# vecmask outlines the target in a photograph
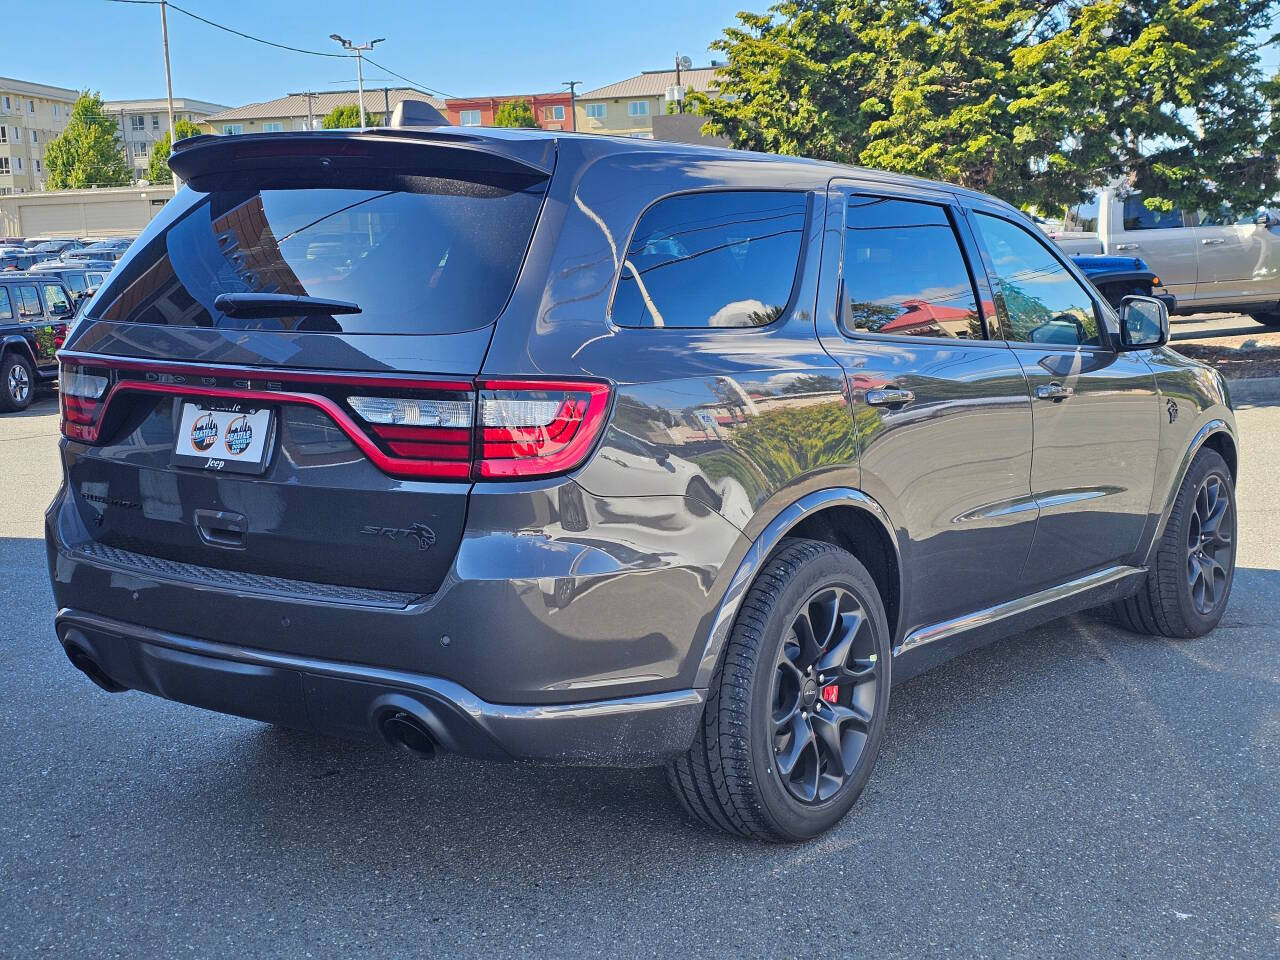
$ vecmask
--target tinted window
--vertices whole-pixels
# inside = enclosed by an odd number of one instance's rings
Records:
[[[1141,195],[1135,193],[1123,198],[1123,230],[1132,231],[1154,229],[1179,228],[1184,226],[1182,210],[1175,210],[1168,212],[1154,211],[1147,208]]]
[[[42,290],[46,306],[51,314],[58,315],[63,315],[71,313],[71,306],[64,290],[60,284],[43,284]]]
[[[275,188],[186,191],[173,203],[182,204],[153,234],[134,244],[128,259],[110,275],[92,311],[104,320],[174,325],[370,333],[451,333],[492,324],[508,299],[528,246],[546,181],[524,178],[485,183],[418,177],[407,190],[402,177],[382,181],[372,172],[362,189],[329,189],[290,184]],[[218,294],[240,292],[279,293],[355,302],[362,312],[335,316],[227,317],[213,306]]]
[[[611,313],[616,324],[634,327],[747,327],[767,324],[778,318],[789,301],[796,274],[806,216],[806,194],[783,192],[713,192],[676,196],[658,202],[642,216],[626,254]]]
[[[945,209],[931,204],[878,198],[850,197],[846,210],[843,255],[844,300],[841,320],[847,330],[893,335],[982,339],[984,335],[970,276],[954,231]]]
[[[35,286],[23,285],[12,288],[19,305],[19,313],[24,316],[41,315],[42,311]]]
[[[1065,216],[1063,229],[1067,232],[1097,233],[1100,205],[1098,194],[1094,193],[1086,201],[1068,208]]]
[[[8,289],[4,287],[0,287],[0,320],[13,320],[13,313],[10,299]]]
[[[1099,344],[1097,316],[1091,297],[1047,248],[1027,231],[1010,222],[978,213],[974,219],[994,264],[995,279],[1003,307],[1001,318],[1006,337],[1012,341],[1062,345]]]
[[[86,289],[86,283],[85,276],[77,273],[72,272],[63,274],[63,278],[72,291],[79,293]]]

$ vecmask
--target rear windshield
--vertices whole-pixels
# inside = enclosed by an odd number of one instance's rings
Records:
[[[545,181],[502,179],[480,182],[423,177],[371,181],[340,189],[287,182],[255,187],[236,185],[204,192],[185,188],[135,244],[94,301],[92,318],[106,321],[223,328],[361,333],[452,333],[492,324],[510,295],[528,246],[545,188]],[[358,313],[286,315],[227,316],[213,305],[223,293],[264,293],[338,300],[358,305]]]

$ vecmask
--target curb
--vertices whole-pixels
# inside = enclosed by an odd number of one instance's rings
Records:
[[[1280,403],[1280,377],[1260,377],[1256,378],[1239,378],[1226,380],[1231,401],[1233,406],[1271,402]]]

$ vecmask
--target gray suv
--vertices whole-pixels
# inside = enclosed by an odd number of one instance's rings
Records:
[[[1234,574],[1236,434],[1223,380],[1164,347],[1169,321],[1160,302],[1132,297],[1117,315],[1030,221],[1005,203],[947,185],[791,158],[561,133],[392,126],[375,130],[194,138],[178,145],[170,166],[187,183],[106,279],[61,354],[63,485],[46,516],[57,635],[72,663],[107,691],[139,690],[205,708],[340,736],[379,739],[409,750],[588,764],[665,764],[675,795],[698,821],[752,838],[794,840],[820,834],[849,810],[869,777],[884,733],[891,684],[985,641],[1082,608],[1111,604],[1127,628],[1175,638],[1203,635],[1222,617]]]

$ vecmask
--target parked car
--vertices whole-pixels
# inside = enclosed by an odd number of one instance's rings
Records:
[[[81,260],[118,261],[132,241],[117,238],[93,243],[76,250],[70,251],[63,254],[63,260]]]
[[[853,167],[711,148],[546,132],[397,127],[188,139],[169,161],[186,186],[154,219],[94,298],[61,355],[63,484],[46,516],[57,635],[71,662],[106,691],[137,690],[228,713],[343,736],[377,738],[411,751],[580,763],[665,764],[675,796],[698,821],[753,838],[795,840],[819,835],[848,811],[867,782],[884,734],[891,685],[989,639],[1083,608],[1112,604],[1129,630],[1169,637],[1197,637],[1217,625],[1232,590],[1237,438],[1224,380],[1167,348],[1168,314],[1157,299],[1128,297],[1117,315],[1073,263],[1012,206],[966,189]],[[326,256],[305,256],[322,235]]]
[[[1264,325],[1280,325],[1280,219],[1273,211],[1261,210],[1238,216],[1225,212],[1212,213],[1175,210],[1168,213],[1148,210],[1140,193],[1117,187],[1098,190],[1085,202],[1068,209],[1062,231],[1050,233],[1059,246],[1071,253],[1140,256],[1160,276],[1169,292],[1176,297],[1179,313],[1190,313],[1221,310],[1248,313]]]
[[[75,298],[79,299],[90,287],[99,287],[113,267],[114,263],[89,261],[82,263],[59,261],[41,263],[30,268],[29,273],[55,276],[63,281]]]
[[[63,343],[73,311],[73,296],[57,277],[34,276],[27,274],[0,274],[0,413],[25,409],[32,401],[37,385],[55,381],[59,373],[55,352]]]
[[[47,258],[58,257],[69,251],[81,249],[84,245],[79,240],[71,239],[60,239],[58,240],[47,240],[34,245],[30,249],[32,253],[40,254]]]
[[[1099,290],[1110,305],[1118,309],[1122,306],[1125,296],[1140,296],[1155,297],[1164,303],[1169,313],[1175,313],[1177,308],[1176,297],[1163,291],[1160,279],[1140,257],[1077,254],[1072,256],[1072,260]]]
[[[46,259],[46,255],[29,252],[7,251],[0,254],[0,272],[26,271],[36,264]]]

